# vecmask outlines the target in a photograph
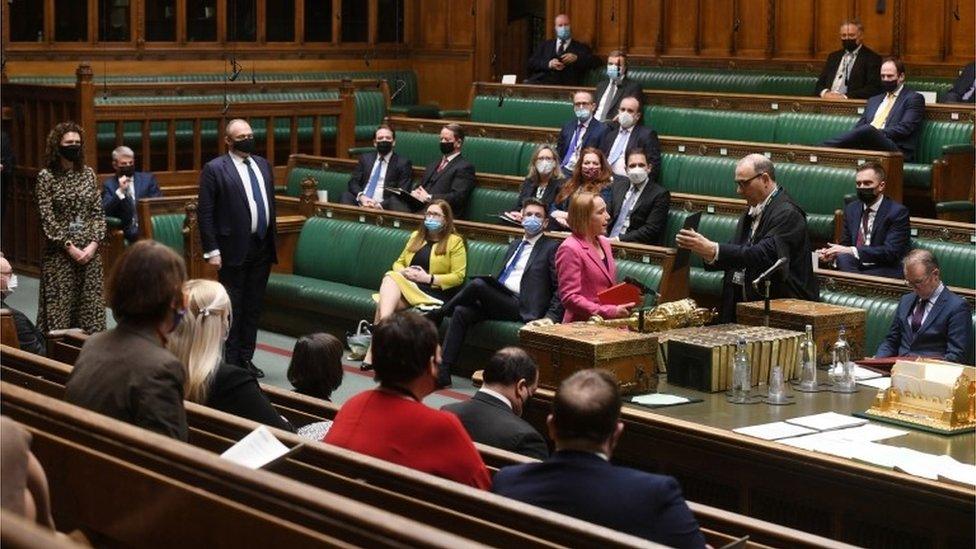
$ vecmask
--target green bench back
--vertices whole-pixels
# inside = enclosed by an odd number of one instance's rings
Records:
[[[571,101],[564,99],[505,98],[500,107],[498,96],[484,96],[478,95],[472,103],[470,119],[475,122],[488,123],[529,125],[539,127],[561,127],[573,118],[573,112]]]
[[[159,214],[151,216],[151,220],[153,235],[153,239],[169,247],[182,256],[184,253],[184,247],[183,228],[185,220],[185,214],[179,213],[171,214]]]
[[[976,288],[976,244],[949,242],[929,239],[912,239],[912,247],[928,250],[935,255],[940,265],[941,277],[944,283],[948,285],[966,288]]]

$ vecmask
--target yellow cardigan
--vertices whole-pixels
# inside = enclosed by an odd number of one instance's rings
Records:
[[[435,251],[438,244],[433,244],[430,256],[430,268],[428,272],[435,276],[433,285],[442,289],[448,289],[459,286],[464,282],[466,274],[466,248],[463,238],[457,234],[452,234],[448,236],[447,247],[447,253],[439,256]],[[393,265],[392,270],[398,272],[409,266],[415,254],[409,250],[409,244],[417,234],[415,230],[408,239],[408,244]]]

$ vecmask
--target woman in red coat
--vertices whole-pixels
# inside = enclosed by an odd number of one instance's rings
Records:
[[[491,482],[487,470],[470,437],[456,415],[428,408],[421,400],[435,391],[440,359],[437,330],[430,321],[416,313],[400,311],[382,320],[374,329],[372,339],[373,365],[379,388],[358,394],[343,405],[323,441],[358,452],[481,489],[489,489]]]
[[[600,304],[598,294],[616,283],[616,269],[609,240],[604,236],[610,218],[604,199],[598,194],[583,192],[573,196],[570,202],[567,221],[573,234],[560,245],[556,255],[556,266],[560,297],[565,308],[563,322],[585,321],[596,314],[607,319],[627,316],[634,303],[619,305]]]

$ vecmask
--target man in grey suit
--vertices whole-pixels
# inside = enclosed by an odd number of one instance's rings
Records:
[[[474,441],[535,458],[546,459],[549,455],[547,446],[543,438],[533,427],[520,417],[524,406],[536,390],[538,382],[538,370],[536,365],[523,349],[515,347],[507,347],[496,352],[489,361],[484,371],[484,383],[481,389],[469,400],[444,406],[442,409],[458,416],[466,430]]]

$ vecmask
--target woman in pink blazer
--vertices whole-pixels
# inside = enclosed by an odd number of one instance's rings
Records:
[[[622,305],[599,304],[598,293],[616,284],[616,269],[609,240],[604,236],[610,218],[604,199],[598,194],[581,192],[572,197],[568,211],[568,224],[572,232],[559,247],[556,256],[556,265],[560,297],[565,308],[563,322],[585,321],[596,314],[604,318],[617,318],[627,316],[633,303]]]

